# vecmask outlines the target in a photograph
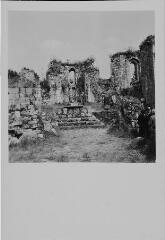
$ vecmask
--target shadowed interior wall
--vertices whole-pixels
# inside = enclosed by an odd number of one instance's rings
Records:
[[[154,54],[155,39],[153,36],[149,36],[140,46],[140,55],[141,71],[140,78],[142,87],[142,91],[147,103],[153,107],[155,106],[155,79],[154,72],[155,52]]]

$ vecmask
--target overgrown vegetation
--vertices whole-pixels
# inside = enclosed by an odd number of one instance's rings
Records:
[[[121,51],[109,56],[111,60],[112,63],[114,60],[115,59],[118,57],[122,56],[120,55],[126,56],[127,59],[128,57],[128,59],[132,57],[139,57],[140,51],[138,50],[134,51],[133,49],[129,48],[125,51]]]
[[[142,90],[140,84],[139,84],[135,86],[131,86],[130,88],[126,88],[121,90],[121,95],[124,96],[130,96],[140,99],[143,97]]]
[[[25,67],[24,68],[23,67],[19,73],[18,72],[11,69],[8,70],[8,85],[10,88],[19,87],[27,87],[25,88],[32,87],[36,87],[39,82],[39,76],[35,71]],[[31,75],[29,74],[30,72],[31,74]]]
[[[8,86],[12,88],[17,87],[19,82],[20,78],[19,74],[17,72],[10,69],[8,71]]]

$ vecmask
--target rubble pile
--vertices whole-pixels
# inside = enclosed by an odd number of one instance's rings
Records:
[[[59,135],[59,129],[63,129],[82,128],[91,127],[95,128],[104,127],[104,124],[99,121],[93,114],[88,111],[88,109],[83,106],[74,106],[58,107],[53,110],[47,109],[49,110],[39,110],[35,104],[30,104],[22,106],[21,104],[17,105],[12,105],[12,108],[9,109],[9,146],[20,144],[24,145],[23,144],[27,141],[32,143],[39,139],[44,139],[46,136],[51,134],[57,136]]]
[[[25,141],[32,142],[36,141],[38,139],[42,139],[45,137],[45,133],[48,132],[56,135],[57,133],[56,129],[54,127],[55,124],[53,125],[50,120],[45,118],[45,113],[41,113],[38,109],[34,104],[30,104],[24,105],[19,104],[17,105],[12,105],[12,106],[9,110],[9,130],[8,128],[9,136],[9,146],[20,144],[23,144]]]

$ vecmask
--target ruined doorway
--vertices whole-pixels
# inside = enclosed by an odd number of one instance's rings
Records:
[[[130,63],[130,74],[131,80],[135,75],[135,65],[132,63]]]
[[[78,101],[80,103],[83,105],[86,103],[86,99],[85,88],[85,77],[84,73],[81,73],[80,77],[77,79],[77,87]]]
[[[69,71],[68,82],[69,80],[70,85],[73,85],[71,86],[75,87],[75,69],[73,68],[72,67]]]
[[[76,94],[76,81],[75,74],[75,70],[76,69],[72,68],[69,70],[68,78],[69,90],[69,102],[72,103],[76,102],[77,101]]]
[[[130,77],[130,85],[132,85],[138,82],[139,82],[139,60],[135,58],[131,58],[129,61]]]

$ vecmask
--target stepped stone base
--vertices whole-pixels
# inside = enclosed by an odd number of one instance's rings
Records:
[[[97,119],[93,114],[88,112],[88,108],[85,107],[81,105],[79,106],[67,106],[57,110],[56,115],[56,120],[60,129],[66,129],[81,128],[85,128],[89,127],[94,128],[100,128],[104,127],[104,124]]]

